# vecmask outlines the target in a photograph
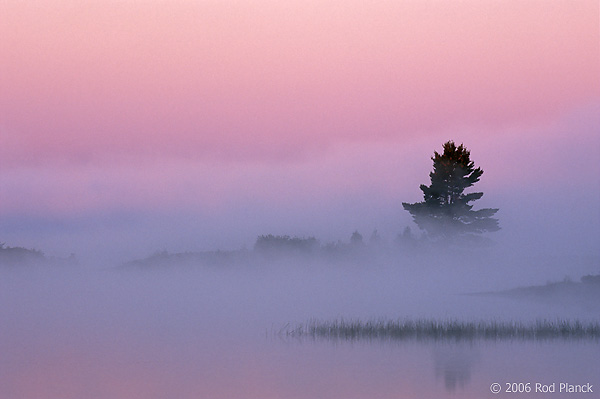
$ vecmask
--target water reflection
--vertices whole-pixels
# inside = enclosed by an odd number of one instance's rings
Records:
[[[597,374],[600,364],[600,343],[595,340],[556,340],[534,341],[518,340],[458,342],[454,340],[442,341],[426,341],[410,340],[396,341],[358,340],[350,341],[319,339],[294,340],[287,343],[287,351],[294,351],[301,345],[305,354],[311,353],[313,364],[327,363],[330,357],[344,358],[344,362],[337,364],[336,370],[330,370],[332,375],[353,375],[351,383],[356,391],[361,387],[377,387],[368,395],[362,397],[419,398],[471,398],[494,397],[490,390],[490,384],[498,382],[503,386],[507,382],[531,382],[532,387],[537,382],[548,383],[566,381],[576,381],[580,384],[600,384],[600,378]],[[321,369],[323,379],[329,379],[328,373]],[[569,397],[568,394],[556,393],[558,398]],[[515,397],[526,397],[516,393]]]
[[[377,303],[368,304],[374,290],[349,290],[339,297],[329,293],[330,284],[323,284],[324,290],[304,290],[322,281],[299,284],[296,278],[273,281],[252,280],[232,274],[209,276],[205,273],[200,276],[145,275],[120,278],[109,276],[45,276],[3,277],[0,281],[0,392],[0,398],[15,399],[135,399],[208,398],[213,399],[258,398],[312,399],[319,398],[336,399],[445,398],[478,399],[495,397],[488,391],[492,382],[524,381],[590,383],[600,387],[600,344],[593,340],[559,340],[537,341],[515,340],[360,340],[265,337],[265,330],[277,330],[289,320],[305,320],[313,316],[331,320],[347,310],[365,306],[363,314],[370,315],[387,304],[398,314],[409,315],[411,311],[439,318],[439,304],[463,310],[472,304],[470,298],[451,296],[428,302],[404,293]],[[482,312],[471,317],[507,312],[505,304],[485,298],[475,303]],[[546,307],[523,313],[540,315]],[[331,280],[345,286],[349,282],[340,278]]]
[[[445,387],[448,392],[454,392],[459,388],[464,389],[471,379],[472,370],[479,357],[479,351],[474,346],[463,343],[454,343],[456,344],[436,345],[433,350],[433,354],[435,374],[436,378],[443,378]]]

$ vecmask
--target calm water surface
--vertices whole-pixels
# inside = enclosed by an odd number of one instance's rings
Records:
[[[419,342],[361,341],[357,342],[299,339],[277,334],[284,325],[309,319],[423,317],[508,320],[557,317],[599,320],[595,307],[587,304],[565,306],[487,297],[472,297],[456,294],[474,287],[441,284],[445,278],[427,279],[415,274],[408,278],[400,271],[359,271],[332,270],[315,272],[273,272],[269,271],[116,273],[112,272],[4,273],[0,287],[0,397],[9,399],[150,398],[448,398],[524,397],[600,397],[600,344],[596,341],[531,341]],[[494,382],[509,382],[554,383],[594,384],[595,394],[491,394],[489,385]]]

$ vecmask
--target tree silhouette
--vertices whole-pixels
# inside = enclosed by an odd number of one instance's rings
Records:
[[[476,168],[470,158],[470,152],[462,144],[457,147],[453,141],[447,141],[443,146],[443,154],[434,151],[433,162],[433,170],[430,174],[431,184],[419,186],[424,196],[424,201],[411,204],[403,203],[403,207],[412,215],[414,222],[432,238],[445,239],[452,239],[459,236],[472,236],[486,232],[491,232],[499,230],[498,220],[493,217],[498,209],[487,208],[474,211],[469,203],[479,199],[483,196],[482,192],[469,193],[465,194],[464,190],[472,186],[479,181],[483,171],[480,167]]]
[[[357,230],[353,232],[350,239],[350,244],[353,246],[358,246],[363,245],[363,237]]]

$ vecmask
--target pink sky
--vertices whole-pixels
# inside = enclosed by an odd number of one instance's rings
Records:
[[[173,157],[254,159],[275,158],[285,160],[304,154],[309,155],[341,141],[398,138],[406,140],[444,128],[507,125],[548,118],[597,98],[600,91],[599,5],[597,1],[518,1],[507,2],[481,1],[460,2],[418,1],[365,3],[361,2],[189,2],[127,1],[111,2],[3,2],[2,38],[2,158],[3,167],[55,161],[80,162],[115,157]]]
[[[589,147],[597,144],[598,106],[600,99],[600,7],[598,1],[407,1],[385,2],[339,1],[127,1],[4,1],[0,7],[0,136],[1,217],[51,215],[65,218],[117,210],[178,211],[227,215],[231,209],[247,207],[250,214],[272,205],[280,215],[289,215],[300,207],[308,214],[344,216],[344,210],[366,207],[365,218],[351,218],[354,225],[377,225],[379,208],[419,199],[418,183],[425,183],[430,167],[429,156],[447,139],[463,140],[485,172],[481,189],[497,190],[501,187],[523,187],[541,175],[541,180],[555,178],[581,186],[595,173],[598,156]],[[593,171],[575,178],[564,173],[558,157],[548,158],[570,143],[568,158],[578,160]],[[251,217],[244,226],[250,236],[277,224],[259,224]],[[543,140],[545,151],[528,151]],[[288,229],[294,230],[297,220],[290,216]]]

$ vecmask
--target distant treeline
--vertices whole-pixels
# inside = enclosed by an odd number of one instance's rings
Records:
[[[600,274],[598,275],[588,275],[584,276],[581,278],[581,282],[587,284],[600,284]]]
[[[349,249],[350,244],[334,243],[324,246],[314,237],[294,237],[286,235],[275,235],[270,234],[258,236],[252,249],[225,250],[171,253],[164,251],[157,252],[146,258],[135,260],[122,264],[119,268],[160,267],[171,265],[225,266],[242,264],[246,265],[271,259],[317,257],[334,248],[339,251],[343,248]]]
[[[310,253],[319,249],[320,247],[319,241],[314,237],[303,238],[295,237],[291,237],[287,235],[279,236],[270,234],[268,235],[262,235],[257,238],[254,246],[254,250],[260,252],[281,252],[288,253],[292,252],[303,253]]]
[[[245,249],[225,251],[220,250],[214,251],[171,253],[164,251],[157,252],[147,258],[131,261],[121,265],[121,268],[135,267],[162,266],[171,264],[182,265],[190,265],[197,264],[215,266],[222,266],[243,263],[262,262],[266,260],[291,259],[305,259],[344,260],[359,259],[385,253],[409,251],[419,246],[419,240],[410,233],[408,228],[403,234],[398,236],[394,243],[385,243],[375,229],[368,240],[363,240],[363,236],[357,231],[351,234],[349,242],[340,241],[323,244],[315,236],[303,237],[267,234],[258,236],[252,249]]]
[[[351,235],[349,241],[345,242],[340,240],[323,244],[319,240],[312,236],[308,237],[293,237],[286,235],[273,235],[271,234],[258,236],[254,246],[254,251],[258,253],[275,255],[282,254],[336,254],[340,255],[349,252],[355,254],[359,251],[364,250],[371,249],[379,251],[386,249],[406,249],[415,248],[431,244],[423,238],[425,237],[416,238],[412,233],[408,226],[401,235],[400,233],[393,242],[385,242],[375,229],[368,240],[364,240],[362,234],[355,230]]]
[[[74,265],[78,263],[73,253],[67,258],[47,257],[42,251],[34,249],[29,249],[22,247],[14,247],[8,246],[4,243],[0,243],[0,266],[6,267],[41,266]]]
[[[120,269],[139,268],[162,268],[166,266],[216,266],[223,267],[242,263],[250,258],[250,251],[241,248],[241,250],[225,251],[218,250],[216,251],[191,252],[171,253],[164,251],[157,252],[146,258],[130,261],[119,266]]]

